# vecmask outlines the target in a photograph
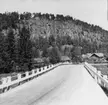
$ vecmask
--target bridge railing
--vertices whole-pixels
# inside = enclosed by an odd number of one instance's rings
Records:
[[[49,71],[50,71],[56,67],[62,64],[60,63],[53,65],[52,64],[50,65],[35,69],[34,69],[31,71],[26,71],[26,72],[21,74],[21,73],[16,74],[18,75],[13,76],[9,76],[1,79],[0,82],[0,93],[3,93],[13,88],[25,83],[43,74]]]
[[[108,76],[106,75],[104,75],[100,72],[102,71],[99,71],[94,67],[86,62],[85,62],[84,66],[95,80],[97,83],[103,87],[108,89]]]

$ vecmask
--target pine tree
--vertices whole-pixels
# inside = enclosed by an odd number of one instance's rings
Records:
[[[21,32],[20,33],[19,46],[19,52],[20,62],[20,66],[23,67],[24,72],[26,70],[30,70],[31,69],[31,65],[32,51],[32,44],[30,38],[30,34],[29,29],[27,29],[24,27],[23,27]]]
[[[13,67],[13,64],[15,60],[15,50],[14,52],[15,48],[15,41],[14,34],[12,28],[11,29],[10,27],[9,32],[7,36],[7,38],[5,42],[5,50],[4,48],[5,53],[5,57],[7,60],[6,59],[7,64],[7,68],[9,71],[7,72],[11,72]]]
[[[0,73],[4,73],[5,71],[6,63],[4,58],[5,54],[4,47],[5,49],[4,45],[5,47],[5,42],[4,44],[5,39],[4,35],[0,32]]]

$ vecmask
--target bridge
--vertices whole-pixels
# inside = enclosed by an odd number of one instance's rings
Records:
[[[61,65],[57,66],[50,71],[27,82],[22,85],[18,86],[17,87],[6,92],[2,94],[0,94],[0,105],[108,105],[108,98],[105,94],[101,88],[97,83],[92,77],[90,74],[94,74],[87,71],[87,70],[89,66],[84,67],[84,65],[83,64],[77,65],[69,64],[63,65]]]

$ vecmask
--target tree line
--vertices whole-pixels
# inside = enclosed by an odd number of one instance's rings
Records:
[[[82,53],[93,52],[100,51],[102,47],[107,49],[107,45],[108,47],[107,40],[108,31],[102,29],[101,27],[93,25],[87,23],[73,18],[73,17],[69,16],[65,16],[57,14],[56,16],[53,14],[49,14],[33,13],[25,12],[21,14],[17,12],[7,12],[5,13],[0,13],[0,73],[19,72],[29,70],[31,70],[33,65],[33,59],[36,58],[45,58],[44,61],[48,63],[55,63],[60,62],[62,56],[67,56],[72,60],[79,60],[81,59],[77,58]]]

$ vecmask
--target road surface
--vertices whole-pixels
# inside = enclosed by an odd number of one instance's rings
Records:
[[[64,66],[60,66],[53,70],[31,81],[10,91],[4,94],[0,95],[0,105],[108,105],[108,98],[104,93],[103,91],[92,78],[83,66],[84,65],[62,65]]]

